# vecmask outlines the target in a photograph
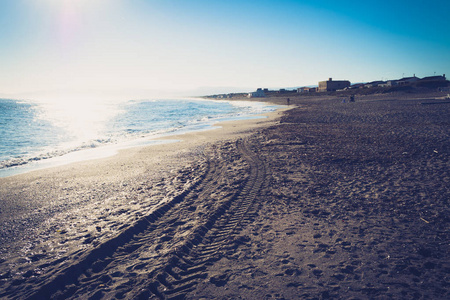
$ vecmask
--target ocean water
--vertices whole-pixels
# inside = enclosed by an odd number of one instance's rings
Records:
[[[277,107],[254,102],[216,101],[196,99],[171,99],[116,101],[101,101],[94,99],[87,99],[76,101],[30,101],[6,99],[0,99],[0,178],[22,173],[36,169],[68,163],[75,161],[108,156],[116,153],[118,149],[161,142],[158,138],[191,131],[209,129],[218,121],[252,118],[259,114],[275,110]]]

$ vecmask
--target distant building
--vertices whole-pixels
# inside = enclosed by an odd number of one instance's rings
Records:
[[[265,95],[264,91],[260,88],[258,88],[256,92],[252,92],[248,94],[248,98],[261,97],[265,97]]]
[[[319,82],[318,91],[320,92],[333,91],[340,90],[345,88],[350,87],[350,81],[345,80],[341,81],[333,81],[330,77],[328,81],[323,81]]]
[[[349,89],[357,89],[364,88],[364,83],[356,83],[358,84],[354,84],[349,87]]]
[[[314,87],[302,87],[297,89],[297,93],[307,93],[316,92],[316,88]]]
[[[386,83],[387,82],[381,81],[374,81],[372,82],[366,83],[365,86],[366,88],[370,88],[377,87]]]
[[[386,84],[389,88],[390,87],[398,85],[398,80],[388,80]]]
[[[397,81],[397,85],[406,85],[419,81],[420,79],[414,75],[413,77],[405,77]]]
[[[419,80],[422,81],[445,81],[446,79],[445,74],[441,75],[443,76],[438,75],[440,76],[433,76],[425,77]]]

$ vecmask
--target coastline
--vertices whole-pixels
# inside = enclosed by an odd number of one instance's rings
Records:
[[[24,249],[24,238],[28,244],[38,244],[43,240],[42,236],[51,234],[52,222],[61,223],[67,215],[70,210],[86,205],[92,200],[96,204],[90,209],[98,210],[98,204],[110,198],[117,197],[126,190],[135,190],[139,185],[148,186],[164,183],[164,192],[149,203],[143,205],[147,208],[156,206],[166,198],[176,194],[183,190],[183,185],[167,183],[166,180],[191,165],[203,160],[202,149],[210,145],[228,140],[240,138],[251,134],[252,130],[273,124],[285,109],[279,109],[255,118],[221,122],[206,130],[193,131],[164,137],[157,139],[162,143],[143,146],[138,146],[119,150],[114,154],[101,158],[89,159],[31,171],[7,177],[0,178],[0,223],[2,227],[1,257],[0,261],[12,253],[16,254]],[[127,200],[122,199],[124,207]],[[98,189],[97,194],[91,191]]]
[[[169,143],[177,140],[168,141],[171,136],[178,136],[193,131],[201,131],[214,129],[214,124],[229,121],[256,118],[260,115],[277,109],[276,105],[259,101],[255,103],[251,103],[251,101],[239,100],[244,104],[228,101],[235,110],[233,113],[228,112],[221,115],[212,115],[204,118],[191,120],[193,122],[179,123],[172,128],[170,126],[165,130],[145,132],[139,136],[114,138],[114,133],[109,137],[100,136],[96,139],[86,142],[74,143],[69,146],[61,146],[55,143],[51,149],[40,152],[32,152],[22,157],[11,158],[3,161],[0,170],[0,178],[7,177],[42,169],[74,163],[87,160],[99,159],[115,155],[121,150],[137,147],[155,145],[161,143]],[[172,100],[168,99],[170,104],[171,101],[180,101],[184,102],[189,101],[215,102],[220,103],[220,101],[208,100],[197,98],[181,98],[183,99]],[[245,110],[239,110],[240,106],[244,106]],[[153,103],[151,100],[142,102]],[[149,127],[154,126],[151,124],[147,124]],[[164,100],[156,99],[156,102]],[[103,144],[101,140],[107,140]]]
[[[12,256],[6,257],[4,247],[0,267],[0,297],[74,297],[167,299],[173,297],[192,299],[212,299],[220,297],[252,299],[389,298],[423,298],[446,299],[450,294],[448,282],[449,256],[449,169],[448,104],[424,105],[414,98],[369,96],[355,103],[342,103],[338,97],[292,99],[289,109],[269,114],[269,118],[224,123],[222,128],[183,135],[183,142],[124,150],[117,156],[0,179],[1,192],[15,209],[8,212],[8,205],[0,207],[2,220],[9,215],[9,230],[15,230],[33,242],[23,243]],[[38,225],[46,230],[33,231]]]

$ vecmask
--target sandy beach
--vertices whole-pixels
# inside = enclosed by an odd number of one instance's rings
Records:
[[[431,95],[390,94],[361,96],[352,104],[334,96],[291,98],[290,108],[269,114],[267,118],[229,122],[214,130],[191,133],[176,138],[181,142],[124,150],[112,157],[52,168],[0,179],[0,298],[5,299],[448,299],[450,295],[449,221],[450,177],[449,151],[450,147],[450,104]],[[286,98],[265,99],[272,103],[285,104]]]

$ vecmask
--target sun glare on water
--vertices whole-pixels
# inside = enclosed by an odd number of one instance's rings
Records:
[[[95,139],[105,131],[108,121],[118,114],[120,111],[116,102],[111,103],[105,100],[96,98],[82,97],[66,97],[40,101],[38,117],[43,120],[49,122],[54,126],[61,128],[70,136],[74,143],[87,142]]]

